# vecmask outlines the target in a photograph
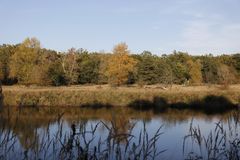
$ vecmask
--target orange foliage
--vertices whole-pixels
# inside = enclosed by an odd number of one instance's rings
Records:
[[[124,43],[119,43],[121,44],[116,45],[113,50],[113,54],[110,58],[108,63],[107,72],[107,76],[110,84],[114,85],[118,85],[118,86],[127,82],[129,73],[132,72],[133,72],[134,69],[136,64],[136,60],[129,56],[130,51],[129,53],[128,46]]]

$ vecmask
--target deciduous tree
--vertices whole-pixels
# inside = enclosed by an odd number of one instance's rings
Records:
[[[98,83],[99,75],[100,58],[98,54],[93,53],[89,54],[88,52],[84,52],[79,55],[80,56],[78,62],[79,72],[78,83],[82,84],[89,83],[93,83],[97,84]]]
[[[188,60],[187,63],[189,73],[190,79],[190,83],[193,84],[201,84],[202,82],[202,73],[201,71],[202,67],[199,59],[194,62],[193,60]]]
[[[113,54],[109,59],[107,70],[107,76],[110,84],[115,85],[120,85],[126,83],[127,83],[128,79],[129,73],[134,71],[134,68],[136,64],[136,60],[129,56],[130,52],[129,53],[128,47],[125,43],[121,43],[117,45],[116,45],[113,50]]]
[[[15,81],[12,80],[14,79],[10,79],[9,75],[10,69],[10,65],[9,67],[10,61],[10,57],[15,53],[16,47],[18,45],[7,45],[5,44],[0,46],[0,80],[1,80],[3,84],[10,84]]]
[[[62,56],[62,63],[61,61],[63,72],[64,72],[64,76],[67,81],[68,84],[76,84],[78,80],[79,73],[78,72],[78,63],[77,65],[78,58],[78,54],[76,49],[74,48],[72,48],[68,50],[67,54]]]
[[[222,84],[226,85],[234,83],[236,80],[236,76],[235,78],[234,72],[230,67],[224,64],[220,64],[217,70],[218,80],[219,83]]]
[[[33,81],[37,79],[36,75],[38,71],[36,69],[38,62],[40,47],[40,42],[35,38],[28,38],[24,40],[22,44],[21,44],[17,47],[16,51],[11,58],[10,65],[10,76],[12,77],[16,77],[19,83],[24,84],[31,84],[35,82]]]

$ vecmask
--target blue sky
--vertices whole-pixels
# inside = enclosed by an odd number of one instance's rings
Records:
[[[148,50],[156,54],[166,54],[170,53],[174,50],[185,51],[192,55],[209,53],[218,54],[223,54],[240,52],[240,0],[0,0],[0,44],[7,43],[15,44],[21,42],[27,37],[36,37],[41,41],[42,47],[53,49],[60,51],[65,51],[71,47],[80,48],[84,48],[90,51],[111,51],[114,45],[120,42],[126,42],[133,53],[140,53],[144,50]]]

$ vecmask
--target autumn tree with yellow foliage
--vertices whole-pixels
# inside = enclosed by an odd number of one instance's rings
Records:
[[[86,50],[73,48],[65,52],[59,52],[40,47],[40,41],[35,38],[27,38],[22,43],[14,45],[4,44],[0,46],[0,80],[4,85],[15,84],[20,84],[29,85],[33,84],[38,85],[67,85],[86,84],[105,84],[116,85],[140,83],[141,84],[184,84],[199,85],[203,83],[218,84],[234,84],[239,83],[240,71],[240,54],[216,56],[211,55],[211,54],[203,56],[192,56],[187,53],[174,51],[173,54],[158,56],[146,51],[141,54],[136,54],[130,55],[128,47],[125,43],[121,43],[115,46],[113,50],[113,54],[109,53],[93,52],[89,52]]]
[[[19,83],[24,84],[28,84],[32,83],[39,78],[35,77],[38,72],[37,70],[39,53],[40,47],[40,42],[35,38],[27,38],[19,45],[14,54],[11,58],[10,63],[10,75],[11,77],[15,77],[17,78]]]
[[[109,59],[108,65],[107,67],[106,74],[108,78],[109,83],[113,85],[118,85],[118,86],[122,84],[127,83],[128,79],[129,73],[133,72],[136,64],[137,63],[136,60],[129,56],[130,52],[128,49],[128,45],[127,47],[126,43],[121,43],[117,45],[116,45],[113,50],[113,53]]]
[[[201,84],[203,80],[202,79],[202,75],[201,68],[202,68],[200,60],[196,60],[194,63],[194,61],[190,59],[190,60],[187,61],[188,71],[189,69],[190,83],[193,84]]]
[[[49,58],[50,57],[47,53],[43,53],[43,50],[41,49],[40,42],[38,39],[34,38],[27,38],[17,47],[15,52],[12,56],[11,55],[9,67],[10,65],[10,77],[12,78],[16,78],[19,84],[30,85],[30,84],[45,85],[49,85],[51,84],[51,80],[48,75],[48,71],[51,61]]]

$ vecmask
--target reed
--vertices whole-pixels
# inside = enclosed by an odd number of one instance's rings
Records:
[[[55,119],[59,121],[54,136],[51,135],[50,122],[44,131],[39,134],[39,131],[35,130],[34,135],[31,141],[26,141],[25,144],[24,149],[19,148],[15,145],[18,141],[17,135],[9,128],[2,127],[0,138],[0,159],[10,159],[17,157],[20,159],[120,159],[158,159],[165,150],[159,150],[156,146],[162,133],[162,125],[152,137],[148,135],[145,123],[143,123],[142,131],[137,135],[133,135],[132,132],[135,126],[134,123],[124,130],[119,129],[118,122],[114,119],[108,123],[101,121],[87,129],[86,123],[83,121],[79,124],[72,123],[69,131],[64,130],[64,122],[61,114]],[[100,127],[104,127],[107,132],[107,137],[98,137],[96,133]],[[9,119],[11,119],[11,115],[9,115]]]
[[[219,121],[216,125],[215,129],[211,130],[209,134],[207,135],[203,135],[199,126],[195,127],[192,120],[189,130],[189,134],[184,137],[183,146],[183,152],[185,159],[198,159],[217,160],[221,159],[224,160],[228,159],[235,160],[239,160],[240,158],[240,137],[239,133],[240,129],[239,116],[240,118],[240,112],[236,112],[228,119],[227,123],[227,127],[223,127],[225,126],[222,121]],[[189,149],[188,150],[189,145],[193,147]]]

